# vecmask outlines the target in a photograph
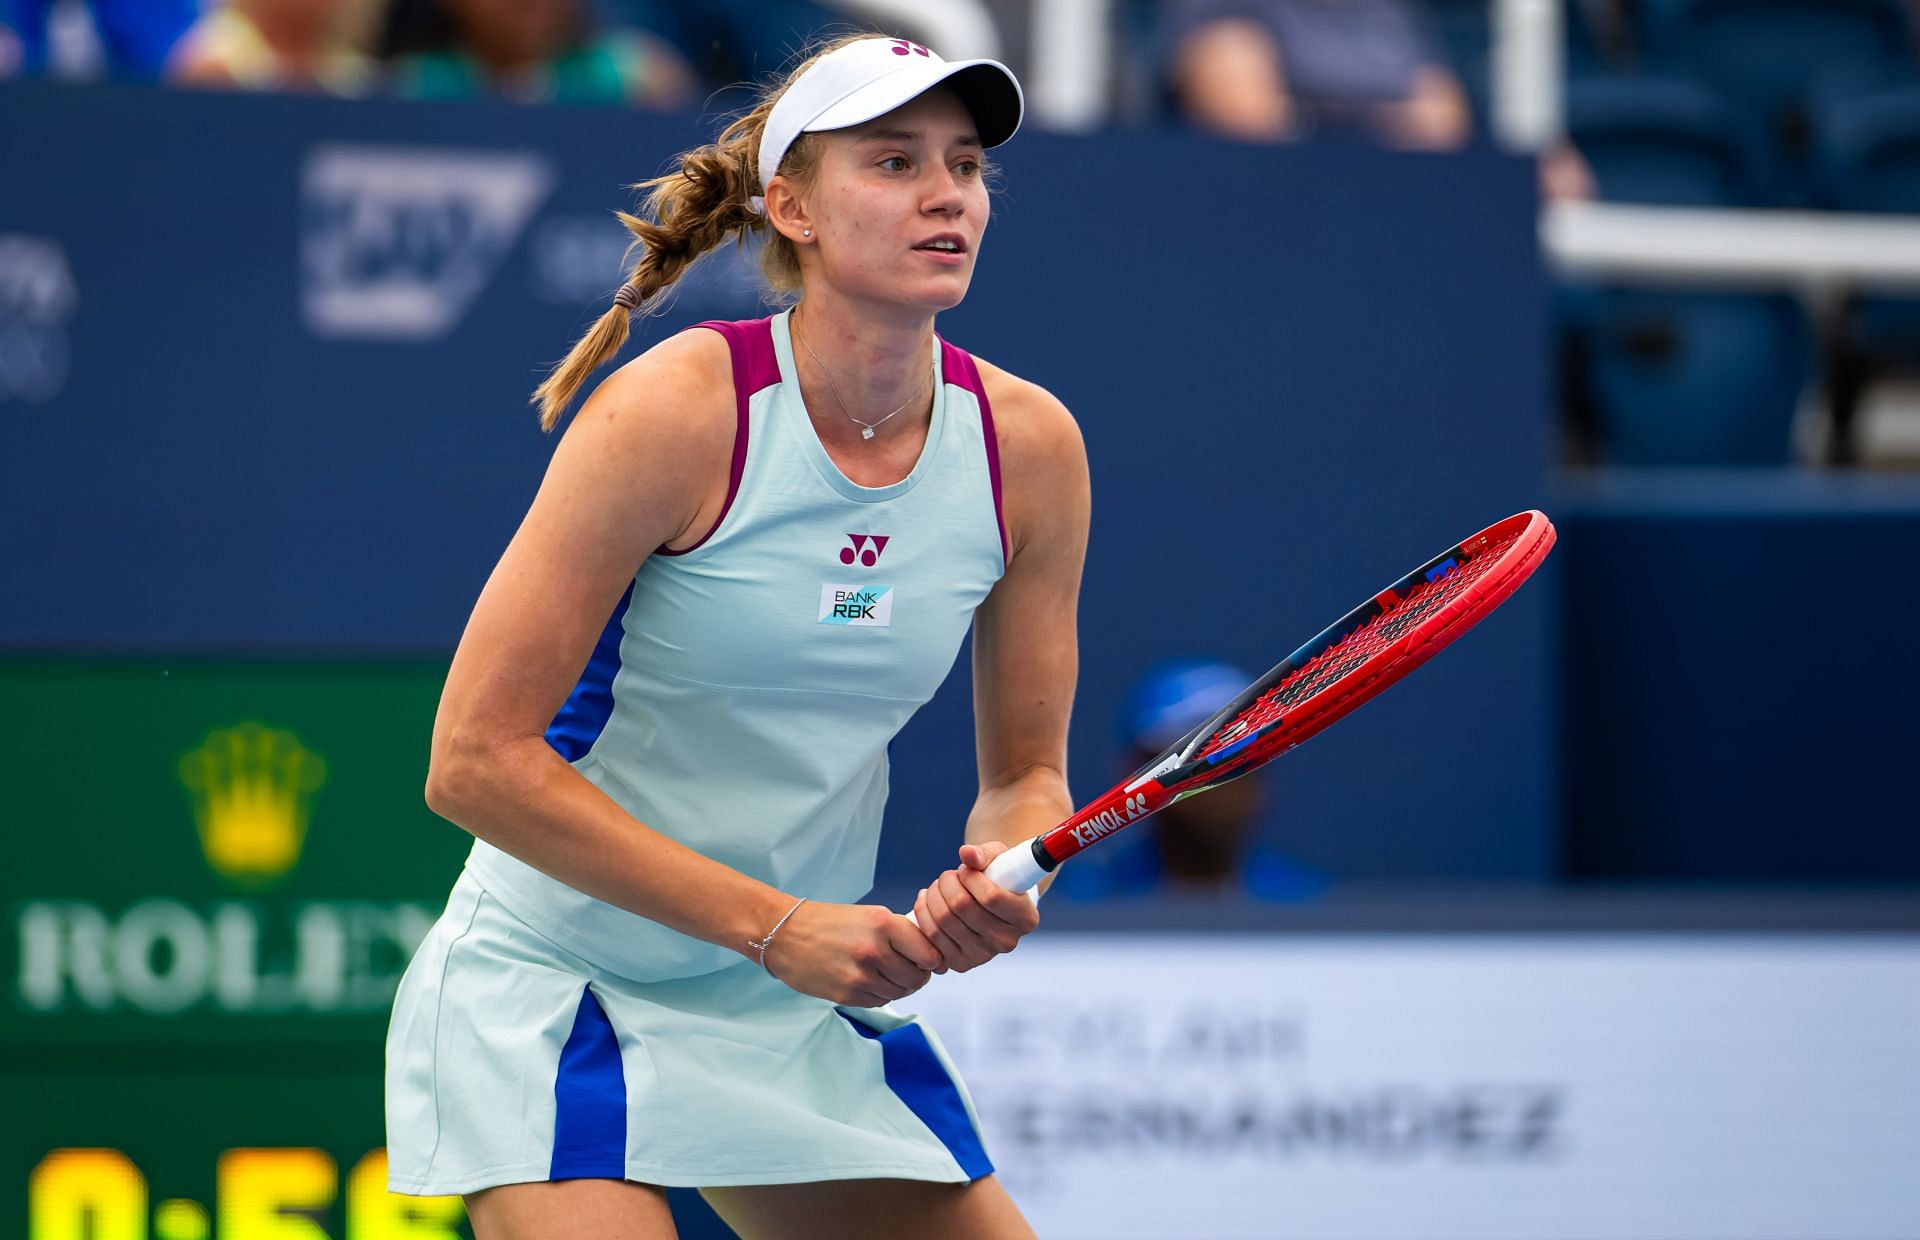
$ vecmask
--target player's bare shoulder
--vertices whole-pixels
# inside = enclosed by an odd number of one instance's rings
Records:
[[[978,357],[974,358],[993,411],[1004,468],[1015,463],[1005,459],[1014,453],[1037,464],[1062,458],[1079,459],[1084,466],[1084,446],[1076,420],[1064,404],[1047,389]]]
[[[737,424],[730,355],[725,339],[709,329],[691,329],[664,340],[619,368],[598,385],[566,429],[548,476],[564,479],[570,499],[602,506],[615,518],[641,522],[649,532],[665,534],[651,545],[678,544],[689,530],[705,530],[723,504]]]
[[[602,381],[575,416],[569,434],[589,432],[610,442],[699,453],[716,445],[723,454],[730,453],[735,424],[730,352],[721,335],[708,329],[689,329],[667,338],[625,364]]]
[[[1045,388],[977,358],[976,362],[993,414],[1001,466],[1004,512],[1015,553],[1031,534],[1051,532],[1053,541],[1083,542],[1088,510],[1089,479],[1085,447],[1078,423],[1063,403]]]

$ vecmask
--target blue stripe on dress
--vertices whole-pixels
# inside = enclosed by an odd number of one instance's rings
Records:
[[[995,1170],[975,1130],[958,1089],[920,1027],[909,1022],[886,1032],[874,1030],[842,1012],[842,1017],[865,1037],[880,1042],[886,1083],[916,1117],[938,1137],[970,1180],[991,1174]]]
[[[549,1179],[624,1178],[626,1134],[626,1091],[618,1042],[612,1026],[590,988],[584,988],[573,1026],[561,1053],[555,1084],[556,1109],[553,1150]]]
[[[610,719],[614,706],[612,684],[620,668],[621,643],[624,636],[624,617],[632,601],[633,589],[631,583],[620,600],[596,644],[580,680],[547,729],[546,741],[569,762],[576,761],[590,750]]]

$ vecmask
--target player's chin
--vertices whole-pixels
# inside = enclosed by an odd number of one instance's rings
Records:
[[[931,313],[936,313],[956,307],[964,300],[970,286],[972,270],[970,266],[950,272],[941,272],[914,282],[904,293],[915,306]]]

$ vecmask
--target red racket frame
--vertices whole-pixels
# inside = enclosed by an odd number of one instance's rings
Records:
[[[1529,510],[1491,526],[1443,552],[1351,612],[1282,661],[1230,703],[1141,770],[1030,843],[1033,859],[1045,872],[1116,831],[1184,797],[1238,777],[1285,753],[1357,709],[1462,635],[1512,595],[1544,559],[1556,539],[1554,528],[1543,512]],[[1240,714],[1311,661],[1375,621],[1391,614],[1421,586],[1490,553],[1499,557],[1457,597],[1404,632],[1364,662],[1262,726],[1227,743],[1212,743]]]

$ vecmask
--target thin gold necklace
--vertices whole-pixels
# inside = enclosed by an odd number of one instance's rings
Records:
[[[872,423],[865,422],[851,414],[838,391],[836,383],[830,369],[802,336],[795,329],[794,334],[828,379],[831,392],[844,415],[863,428],[861,434],[862,440],[871,440],[875,435],[875,428],[904,410],[919,398],[918,391],[899,407]],[[933,378],[933,364],[929,363],[929,387]]]

